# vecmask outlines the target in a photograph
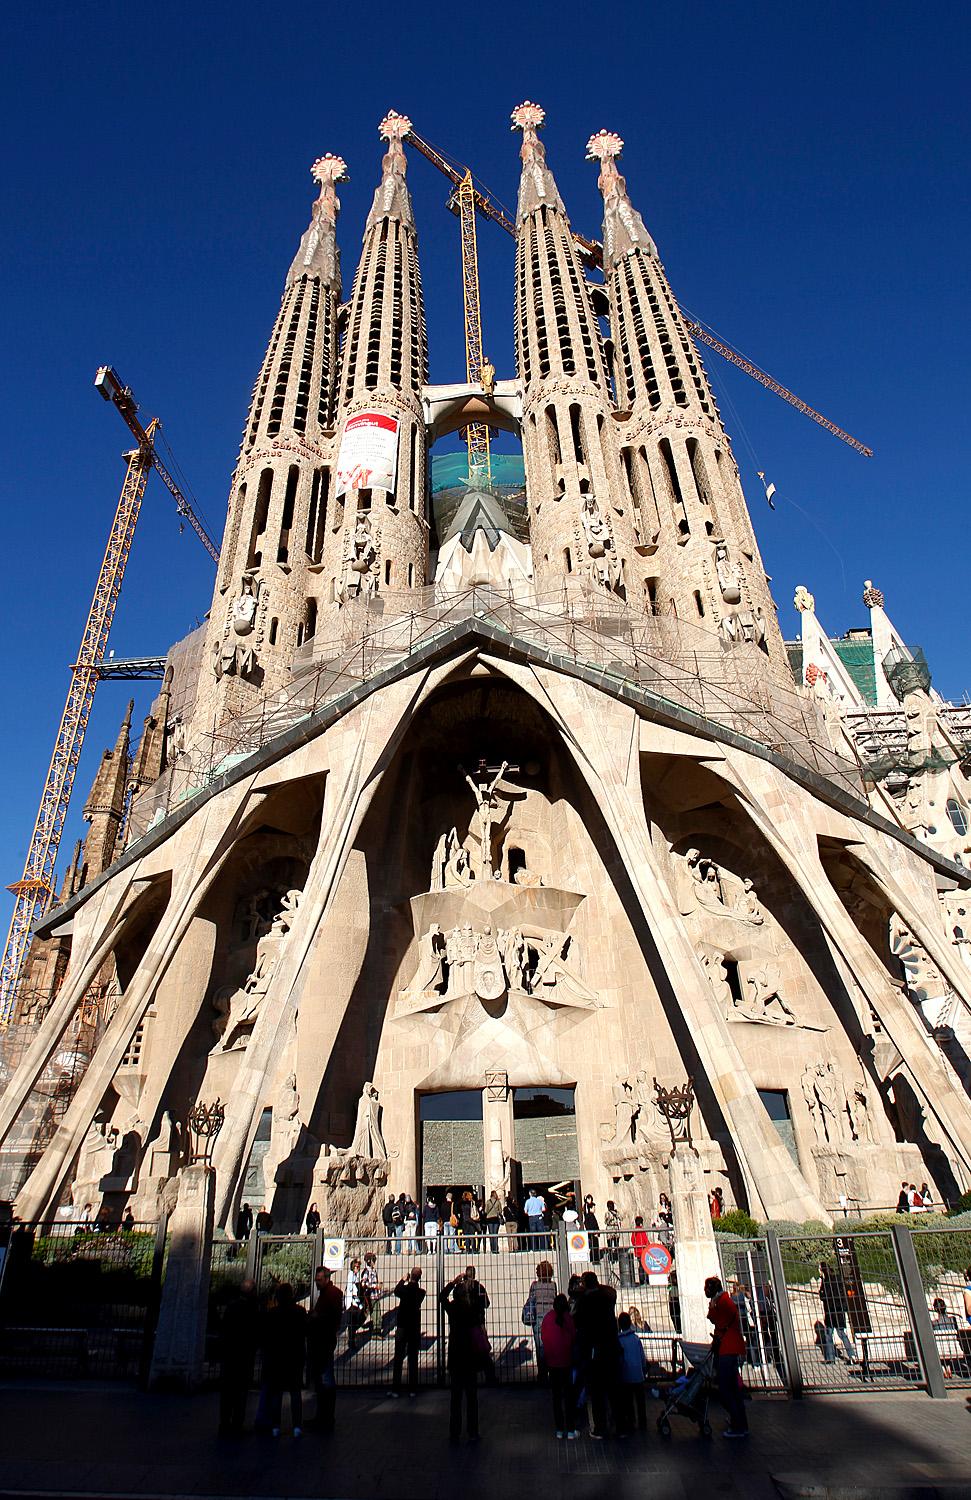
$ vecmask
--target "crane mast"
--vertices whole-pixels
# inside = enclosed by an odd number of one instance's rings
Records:
[[[156,452],[155,440],[160,424],[155,417],[144,427],[131,391],[110,366],[99,368],[94,382],[101,395],[116,406],[138,443],[127,455],[127,469],[82,636],[39,805],[22,876],[8,888],[16,898],[0,967],[0,1026],[8,1023],[14,1011],[33,926],[49,910],[55,895],[54,877],[60,842],[98,681],[106,674],[103,659],[149,474],[154,467],[174,498],[180,515],[188,521],[214,561],[218,562],[218,549],[191,505]]]
[[[127,469],[67,693],[21,879],[8,888],[16,898],[0,969],[0,1023],[10,1021],[33,924],[47,912],[55,895],[54,876],[58,852],[99,674],[151,465],[151,445],[157,425],[153,419],[145,433],[146,443],[129,453]]]

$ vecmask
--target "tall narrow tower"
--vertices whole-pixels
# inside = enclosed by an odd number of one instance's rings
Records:
[[[207,642],[211,692],[199,694],[201,719],[217,724],[250,704],[258,693],[271,693],[288,682],[293,651],[315,630],[330,481],[325,439],[331,429],[338,358],[337,312],[340,296],[340,268],[336,241],[337,183],[347,179],[344,161],[328,153],[310,169],[321,190],[288,275],[277,319],[254,391],[232,488]]]
[[[599,326],[565,211],[537,133],[546,116],[540,106],[527,101],[512,112],[513,128],[522,132],[522,169],[518,200],[515,308],[517,367],[523,390],[523,443],[534,575],[539,592],[571,576],[640,602],[642,564],[635,552],[636,539],[631,505],[624,492],[617,445],[612,430],[611,397]]]
[[[398,591],[423,586],[427,574],[426,463],[422,389],[427,379],[427,338],[412,203],[405,179],[406,165],[403,140],[412,126],[408,119],[391,110],[378,127],[386,146],[381,177],[368,218],[350,302],[340,374],[333,515],[328,536],[327,564],[332,598],[339,604],[383,590]]]
[[[644,583],[646,606],[719,629],[729,644],[760,644],[781,670],[787,667],[774,607],[729,442],[703,366],[670,287],[654,243],[631,202],[616,163],[624,144],[618,135],[603,130],[588,142],[588,158],[600,162],[599,184],[604,200],[604,270],[610,308],[621,451],[627,487],[634,500],[639,538],[647,565]]]

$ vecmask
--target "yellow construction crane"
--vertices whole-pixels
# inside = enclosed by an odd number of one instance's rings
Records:
[[[462,258],[468,380],[471,384],[481,378],[481,332],[477,255],[474,214],[476,208],[515,238],[517,228],[510,216],[487,195],[474,185],[470,168],[459,168],[411,129],[405,139],[451,181],[456,191],[448,205],[459,213],[462,230]],[[684,323],[691,336],[715,350],[724,358],[864,456],[873,456],[873,450],[817,411],[694,319],[685,316]],[[591,268],[602,268],[602,245],[573,231],[573,237],[584,263]],[[470,471],[473,463],[472,427],[468,434]],[[472,350],[478,350],[478,363],[473,363]],[[485,451],[488,456],[488,428],[485,432]]]
[[[149,472],[155,468],[174,497],[180,514],[187,519],[215,561],[219,553],[210,535],[154,450],[159,421],[153,418],[145,428],[139,420],[137,403],[111,367],[102,367],[94,380],[99,392],[116,406],[138,442],[127,456],[127,468],[71,679],[21,879],[8,887],[16,898],[0,969],[0,1025],[7,1024],[13,1014],[33,924],[48,911],[55,894],[54,877],[58,851],[89,718]]]

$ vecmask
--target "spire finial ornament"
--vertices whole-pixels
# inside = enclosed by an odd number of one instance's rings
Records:
[[[537,135],[546,119],[544,108],[528,99],[511,111],[511,128],[522,132],[523,140],[520,152],[522,167],[516,223],[520,224],[531,211],[544,206],[551,207],[565,215],[565,210],[551,172],[546,163],[545,150]]]
[[[815,609],[815,601],[814,597],[804,585],[798,585],[795,590],[793,601],[795,608],[801,613],[814,613]]]
[[[604,263],[610,268],[626,255],[639,248],[656,257],[656,247],[640,216],[633,207],[627,193],[626,182],[615,164],[624,147],[623,139],[615,132],[602,129],[588,139],[585,159],[600,162],[598,185],[604,200]]]
[[[336,222],[341,206],[335,190],[336,183],[348,180],[346,164],[342,158],[330,152],[314,161],[310,169],[311,176],[320,185],[320,194],[312,209],[310,225],[304,234],[288,275],[287,285],[291,285],[301,276],[319,276],[322,282],[340,287],[339,255],[336,242]]]
[[[382,217],[394,217],[413,228],[414,224],[410,198],[405,181],[406,163],[403,142],[411,130],[412,123],[409,117],[390,109],[378,126],[378,134],[387,144],[388,148],[382,160],[382,180],[376,192],[366,229],[370,229]]]
[[[335,189],[337,183],[349,181],[346,163],[341,157],[329,152],[315,160],[311,167],[311,176],[320,185],[319,212],[335,224],[340,205]]]
[[[876,607],[883,608],[885,597],[883,591],[875,587],[871,580],[866,580],[862,599],[866,607],[871,609]]]

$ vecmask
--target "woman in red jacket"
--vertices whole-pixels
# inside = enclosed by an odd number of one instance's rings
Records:
[[[729,1417],[729,1423],[724,1435],[729,1438],[740,1438],[748,1435],[748,1425],[740,1376],[740,1365],[746,1351],[746,1344],[742,1334],[738,1308],[717,1277],[709,1277],[704,1284],[705,1295],[709,1298],[708,1319],[714,1326],[713,1348],[715,1353],[719,1395]]]

